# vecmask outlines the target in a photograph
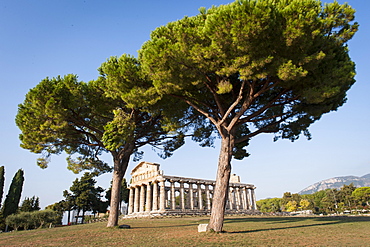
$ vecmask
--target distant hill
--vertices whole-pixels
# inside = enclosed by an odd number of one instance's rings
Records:
[[[308,187],[300,191],[299,194],[311,194],[321,190],[324,190],[329,188],[332,189],[336,188],[338,189],[342,187],[344,185],[348,185],[352,183],[357,187],[370,187],[370,173],[361,177],[354,176],[350,176],[336,177],[324,180],[323,180]]]

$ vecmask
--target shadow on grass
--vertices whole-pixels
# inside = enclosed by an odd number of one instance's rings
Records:
[[[198,223],[188,223],[190,224],[177,225],[173,225],[157,226],[158,225],[154,226],[136,226],[131,228],[140,229],[146,229],[155,228],[153,229],[162,228],[173,228],[182,227],[197,226],[200,224]]]
[[[370,217],[351,217],[341,216],[335,217],[331,216],[315,217],[278,217],[273,216],[269,217],[248,217],[224,218],[224,224],[235,223],[246,223],[250,222],[263,223],[264,226],[270,225],[279,224],[295,223],[296,225],[283,226],[277,227],[272,227],[240,231],[227,231],[227,233],[245,233],[266,231],[299,228],[318,226],[329,225],[344,223],[356,222],[365,221],[370,222]],[[197,226],[200,224],[205,224],[209,222],[209,218],[205,219],[197,219],[196,221],[177,225],[173,224],[163,225],[135,226],[131,228],[140,229],[148,229],[155,228],[153,229],[164,228],[176,228]],[[316,222],[318,223],[312,223],[312,221]]]
[[[329,225],[341,223],[339,222],[328,222],[326,223],[311,224],[305,225],[300,225],[284,227],[269,228],[261,229],[257,229],[241,231],[236,231],[228,232],[229,231],[225,232],[231,234],[238,233],[244,233],[261,232],[265,231],[282,230],[290,229],[301,228],[317,226]]]
[[[299,217],[291,216],[285,217],[274,216],[270,217],[251,217],[225,218],[224,222],[227,223],[249,222],[271,222],[271,224],[276,223],[280,223],[299,222],[308,220],[321,221],[339,221],[343,223],[346,222],[350,222],[369,221],[370,223],[370,217],[364,216],[323,216],[303,217]]]
[[[223,223],[235,223],[258,222],[266,222],[266,224],[276,224],[293,223],[297,223],[297,225],[289,226],[283,227],[285,226],[269,228],[256,229],[241,231],[236,231],[226,232],[231,234],[236,233],[246,233],[267,231],[300,228],[319,226],[345,223],[356,222],[361,222],[365,221],[370,222],[370,217],[357,217],[335,216],[333,217],[275,217],[264,217],[242,218],[233,218],[225,219]],[[318,223],[310,224],[304,224],[305,221],[315,221]]]

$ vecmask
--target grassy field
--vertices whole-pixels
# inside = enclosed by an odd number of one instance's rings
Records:
[[[224,227],[225,232],[220,234],[214,233],[197,233],[197,225],[209,222],[207,217],[172,218],[150,219],[136,219],[122,220],[120,224],[129,224],[132,229],[106,228],[104,223],[96,223],[63,227],[6,233],[0,233],[0,246],[370,246],[370,217],[236,217],[226,217]]]

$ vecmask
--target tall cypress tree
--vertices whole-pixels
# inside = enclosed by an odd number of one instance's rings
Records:
[[[4,166],[1,166],[0,169],[0,206],[1,208],[2,196],[3,198],[3,193],[5,178],[5,171]]]
[[[8,216],[12,214],[16,213],[20,201],[24,180],[24,173],[22,169],[21,170],[20,168],[14,176],[7,195],[5,199],[3,207],[1,211],[2,215],[4,219]]]

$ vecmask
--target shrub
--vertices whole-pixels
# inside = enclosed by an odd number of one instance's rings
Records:
[[[48,209],[47,210],[37,211],[32,212],[31,215],[32,218],[35,223],[35,227],[38,226],[38,228],[42,228],[44,225],[51,224],[60,224],[61,222],[61,217],[59,213],[55,211]]]
[[[41,210],[43,211],[25,212],[21,212],[17,214],[13,214],[7,217],[6,220],[6,224],[13,228],[13,229],[17,230],[21,227],[26,230],[30,228],[41,228],[46,225],[49,224],[61,224],[61,216],[58,212],[51,210]]]
[[[19,215],[14,214],[7,216],[5,223],[6,221],[6,224],[13,228],[13,229],[17,231],[20,226],[21,226],[22,222],[21,217],[19,217]]]

